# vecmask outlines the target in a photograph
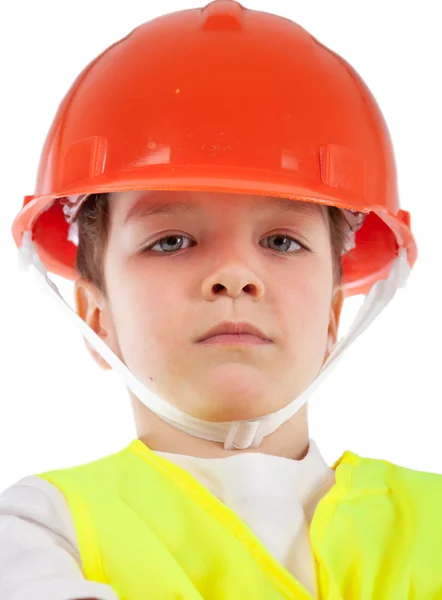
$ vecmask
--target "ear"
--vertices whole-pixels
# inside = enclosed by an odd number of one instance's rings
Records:
[[[75,281],[74,293],[76,310],[79,315],[100,337],[111,349],[115,351],[113,345],[114,335],[112,323],[106,301],[103,294],[92,282],[85,279],[79,279]],[[110,366],[91,346],[87,340],[85,340],[86,347],[99,366],[105,370],[110,370]]]
[[[339,286],[334,288],[331,304],[327,343],[327,348],[323,363],[324,364],[333,350],[337,343],[339,326],[341,314],[345,297],[343,287]]]

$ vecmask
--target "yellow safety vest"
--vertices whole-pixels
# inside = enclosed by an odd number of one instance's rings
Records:
[[[45,473],[40,476],[57,486],[66,497],[73,516],[84,573],[86,579],[111,585],[121,600],[280,600],[284,599],[311,600],[312,596],[269,552],[249,528],[234,512],[215,497],[188,472],[153,452],[140,441],[136,440],[120,452],[85,465]],[[442,476],[404,468],[383,460],[363,458],[347,450],[333,466],[336,482],[318,503],[310,527],[310,538],[315,558],[318,599],[325,600],[442,600]]]

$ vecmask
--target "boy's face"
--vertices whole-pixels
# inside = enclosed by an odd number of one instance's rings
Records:
[[[342,291],[333,289],[332,255],[327,211],[320,206],[260,196],[201,192],[132,191],[111,194],[108,245],[103,259],[107,296],[102,296],[94,286],[83,281],[76,283],[81,313],[141,382],[167,402],[196,417],[211,421],[252,419],[282,408],[303,392],[316,377],[336,338],[343,297]],[[245,321],[259,328],[272,343],[258,345],[205,345],[196,342],[206,331],[223,321]],[[172,203],[175,210],[147,214],[157,203]],[[310,250],[306,251],[285,236],[291,236]],[[176,202],[183,202],[186,208],[178,208]],[[154,249],[147,252],[145,247],[153,245]],[[281,202],[293,209],[288,211]]]

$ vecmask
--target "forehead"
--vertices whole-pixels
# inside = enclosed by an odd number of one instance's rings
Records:
[[[240,210],[252,210],[258,213],[298,214],[315,220],[326,221],[326,207],[312,202],[304,202],[278,197],[210,192],[191,192],[158,190],[160,191],[150,190],[151,191],[115,193],[111,195],[111,210],[119,224],[126,226],[133,222],[155,215],[207,215],[211,208],[230,205]]]

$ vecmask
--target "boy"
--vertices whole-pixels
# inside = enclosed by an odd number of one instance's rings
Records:
[[[347,452],[329,469],[308,434],[306,400],[341,355],[404,285],[417,254],[407,212],[399,209],[392,146],[381,113],[365,84],[350,66],[291,21],[244,8],[234,1],[217,0],[204,8],[178,12],[146,23],[92,62],[77,79],[60,106],[41,158],[36,193],[28,198],[14,224],[14,235],[25,263],[34,267],[40,281],[81,329],[97,362],[120,373],[131,393],[138,438],[122,451],[86,465],[29,477],[3,492],[0,543],[0,600],[15,598],[300,598],[433,598],[442,592],[442,527],[437,508],[442,498],[442,478]],[[364,292],[368,296],[348,336],[336,344],[343,296]],[[70,312],[47,275],[47,270],[75,279],[76,316]]]

